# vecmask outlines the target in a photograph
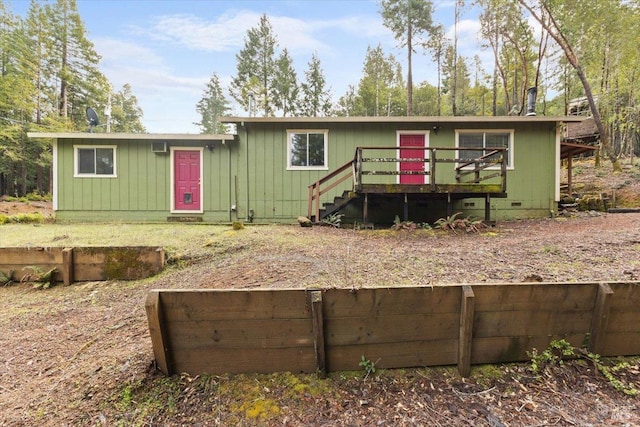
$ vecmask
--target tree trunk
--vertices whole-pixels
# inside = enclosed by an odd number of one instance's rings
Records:
[[[407,81],[407,116],[413,116],[413,94],[412,71],[412,32],[411,23],[409,19],[409,25],[407,39],[407,45],[408,53],[407,58],[408,62]]]
[[[594,99],[591,87],[581,66],[578,58],[568,41],[562,32],[560,25],[556,22],[550,10],[544,5],[542,5],[549,19],[548,22],[523,0],[518,0],[520,4],[528,10],[531,14],[558,44],[565,54],[566,58],[577,74],[582,84],[586,96],[597,128],[600,136],[600,142],[612,164],[614,172],[622,171],[621,166],[611,147],[605,127],[603,123],[597,106]]]

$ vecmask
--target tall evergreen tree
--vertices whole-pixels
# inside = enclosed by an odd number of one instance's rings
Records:
[[[146,130],[141,121],[144,113],[138,104],[137,97],[132,92],[131,86],[125,83],[121,89],[113,95],[111,102],[111,132],[128,133],[145,133]]]
[[[300,89],[298,85],[297,76],[293,65],[293,61],[285,47],[276,61],[275,66],[275,70],[272,89],[272,96],[274,107],[280,111],[284,117],[291,115],[295,115],[297,107],[299,92]]]
[[[329,89],[326,86],[326,79],[323,71],[321,67],[320,60],[314,52],[308,65],[308,69],[305,72],[305,81],[302,85],[302,98],[300,107],[300,111],[302,115],[310,117],[320,117],[329,115],[331,108],[331,97]]]
[[[272,27],[266,14],[261,16],[260,21],[257,27],[249,29],[245,38],[244,47],[236,56],[237,64],[237,75],[232,79],[230,91],[233,98],[248,112],[251,108],[250,104],[252,97],[263,112],[264,117],[273,115],[274,107],[271,99],[272,87],[275,71],[275,51],[277,43]]]
[[[60,117],[69,117],[79,126],[86,122],[85,113],[86,107],[91,106],[97,107],[97,103],[104,106],[109,92],[109,84],[106,78],[98,69],[100,57],[96,52],[92,42],[88,39],[85,27],[77,8],[76,0],[56,0],[49,10],[54,40],[54,48],[51,59],[57,68],[57,76],[59,87],[58,109]]]
[[[406,100],[402,95],[402,88],[404,84],[402,77],[401,67],[392,54],[385,56],[380,44],[377,48],[368,47],[364,63],[363,76],[359,83],[358,90],[358,95],[361,100],[363,111],[359,111],[358,114],[369,116],[396,116],[405,114],[405,105]]]
[[[443,65],[447,48],[449,46],[449,42],[445,35],[444,28],[441,24],[432,27],[430,31],[430,36],[428,41],[423,44],[425,48],[431,51],[433,59],[436,61],[437,67],[437,96],[436,101],[437,107],[434,115],[438,116],[442,115],[442,107],[441,103],[442,93],[442,77]]]
[[[219,79],[218,75],[214,73],[207,84],[206,88],[201,99],[197,104],[196,109],[201,118],[199,122],[195,123],[200,129],[202,134],[218,134],[226,132],[224,124],[220,122],[220,118],[226,115],[229,110],[228,102],[225,97]]]
[[[412,65],[412,54],[415,53],[415,46],[419,41],[417,37],[428,32],[432,25],[432,19],[433,7],[430,0],[382,0],[381,5],[381,11],[384,25],[392,31],[396,39],[400,41],[401,47],[406,47],[407,51],[407,102],[406,111],[408,116],[413,116],[413,88]]]

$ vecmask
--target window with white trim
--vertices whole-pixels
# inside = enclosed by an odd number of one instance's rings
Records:
[[[328,169],[328,130],[287,130],[287,168],[291,170],[324,170]]]
[[[88,146],[74,146],[74,177],[116,177],[116,146]]]
[[[456,147],[473,148],[483,148],[476,150],[460,150],[457,157],[461,159],[470,160],[481,157],[484,155],[489,154],[489,150],[481,150],[489,148],[505,148],[507,149],[505,154],[508,168],[513,168],[513,142],[514,130],[456,130]],[[498,158],[499,154],[488,157],[494,159]],[[494,167],[498,168],[499,164]]]

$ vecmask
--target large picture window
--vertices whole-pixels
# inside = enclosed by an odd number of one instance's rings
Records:
[[[81,177],[116,177],[116,146],[74,146],[74,154],[75,172],[74,176]]]
[[[505,154],[508,168],[513,168],[513,130],[458,130],[456,133],[456,146],[466,148],[506,148],[507,150]],[[469,160],[477,158],[489,153],[488,150],[460,150],[458,153],[458,158]],[[498,158],[497,154],[489,158]]]
[[[288,150],[288,169],[319,169],[323,170],[328,168],[327,152],[328,142],[328,131],[324,130],[287,130]]]

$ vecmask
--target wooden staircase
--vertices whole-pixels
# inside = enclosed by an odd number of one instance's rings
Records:
[[[312,215],[311,220],[315,222],[318,222],[325,218],[338,213],[345,207],[355,199],[359,197],[357,193],[350,191],[344,190],[341,196],[334,197],[333,202],[325,202],[319,210],[318,215],[318,220],[315,219],[315,215]]]

